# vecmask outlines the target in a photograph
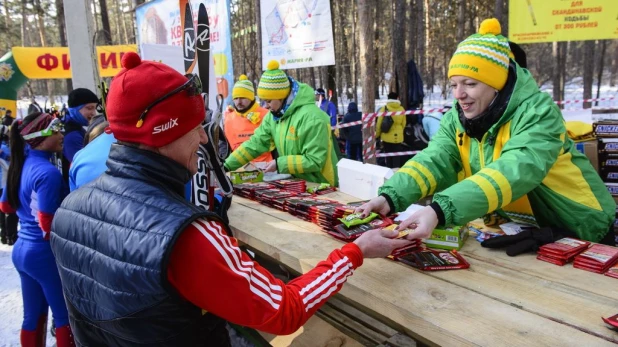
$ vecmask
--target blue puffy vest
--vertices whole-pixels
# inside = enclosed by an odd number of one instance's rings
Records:
[[[184,229],[197,218],[220,219],[215,215],[189,204],[184,198],[184,185],[191,178],[188,170],[167,158],[151,152],[115,143],[110,150],[106,173],[90,183],[73,192],[65,199],[55,215],[52,228],[51,246],[56,258],[69,311],[71,324],[77,344],[91,346],[195,346],[228,344],[224,320],[210,314],[204,314],[200,308],[181,298],[167,280],[167,267],[174,244]]]

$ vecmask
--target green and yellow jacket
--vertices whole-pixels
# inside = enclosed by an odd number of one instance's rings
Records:
[[[330,117],[315,105],[315,98],[313,89],[307,85],[296,81],[290,78],[292,90],[282,114],[279,118],[269,112],[249,140],[245,142],[231,154],[225,162],[225,167],[229,170],[235,170],[269,150],[272,140],[278,152],[277,167],[279,173],[287,173],[310,182],[327,183],[337,187],[337,158],[331,135]]]
[[[439,131],[432,139],[427,148],[410,160],[378,190],[390,197],[396,210],[401,211],[424,196],[435,194],[433,199],[443,210],[446,225],[460,225],[494,211],[513,220],[534,223],[542,227],[549,226],[568,229],[583,239],[596,242],[602,239],[608,232],[615,218],[616,204],[587,158],[576,150],[573,141],[569,139],[561,113],[548,94],[540,91],[528,70],[512,65],[511,72],[516,78],[510,99],[498,121],[489,128],[480,141],[476,138],[468,136],[459,118],[459,112],[456,106],[443,117]]]

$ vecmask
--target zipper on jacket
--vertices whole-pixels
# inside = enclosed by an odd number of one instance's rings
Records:
[[[483,169],[485,165],[484,155],[483,150],[483,144],[486,138],[488,133],[485,133],[482,138],[480,142],[477,140],[479,151],[479,157],[480,165],[480,169]]]

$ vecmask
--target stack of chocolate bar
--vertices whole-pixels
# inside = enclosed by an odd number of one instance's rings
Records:
[[[540,247],[538,252],[537,259],[561,266],[572,261],[577,255],[589,248],[590,242],[571,238],[563,238],[553,243],[547,244]]]
[[[270,182],[277,187],[277,188],[298,193],[302,193],[306,192],[306,181],[301,179],[281,179],[283,180],[278,180]]]
[[[333,231],[336,225],[341,224],[341,222],[337,219],[343,216],[343,213],[337,209],[343,205],[339,203],[330,203],[311,207],[310,212],[313,222],[317,224],[326,232]]]
[[[297,193],[280,189],[275,188],[269,189],[259,190],[255,192],[255,199],[263,205],[278,209],[284,212],[285,208],[285,203],[286,199],[295,196]]]
[[[255,200],[255,192],[260,190],[271,189],[275,188],[275,186],[271,184],[263,182],[259,182],[255,183],[250,183],[234,184],[234,193],[239,196],[250,199]]]
[[[312,212],[312,207],[324,205],[329,204],[335,204],[337,203],[329,200],[319,199],[314,197],[308,196],[299,196],[307,193],[302,193],[292,198],[288,198],[285,203],[285,211],[286,211],[295,216],[310,222],[314,222],[316,213],[314,209]]]
[[[599,244],[595,244],[584,252],[576,256],[574,262],[573,267],[597,273],[603,273],[609,270],[618,260],[618,248],[606,245]]]

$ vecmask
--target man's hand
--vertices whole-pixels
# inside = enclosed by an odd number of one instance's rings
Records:
[[[362,213],[362,218],[366,218],[371,212],[375,212],[381,215],[385,216],[395,211],[390,211],[389,205],[385,197],[381,196],[377,197],[372,199],[366,203],[360,206],[355,209],[354,213]]]
[[[264,172],[276,172],[277,170],[277,165],[275,160],[271,160],[266,166],[264,170]]]
[[[413,214],[399,225],[396,230],[403,230],[407,228],[415,230],[406,235],[406,239],[410,240],[428,238],[431,236],[432,232],[438,224],[438,218],[435,211],[430,206],[426,206]]]
[[[364,258],[378,258],[385,257],[391,254],[393,250],[409,245],[411,242],[405,239],[395,239],[399,232],[393,230],[375,229],[374,230],[370,230],[364,233],[357,239],[353,242],[361,249]]]

